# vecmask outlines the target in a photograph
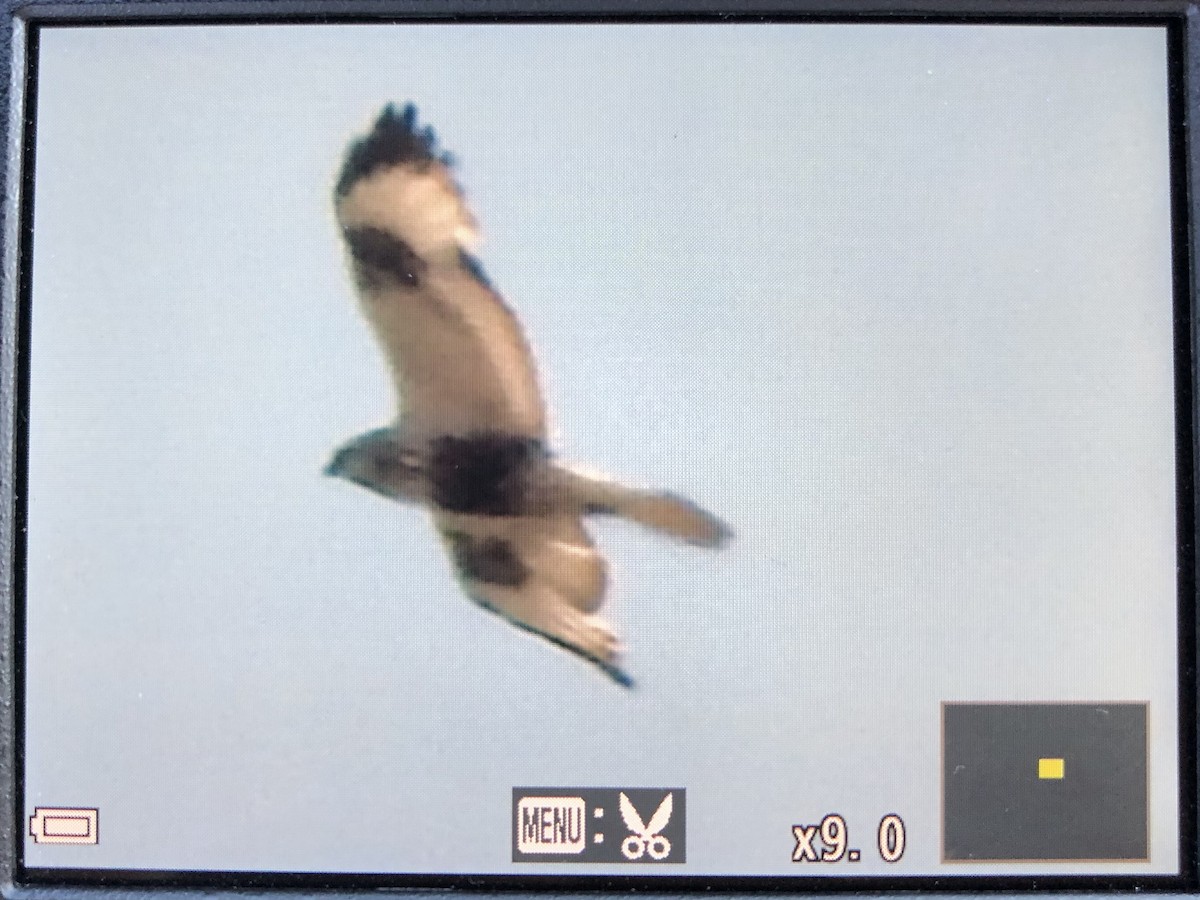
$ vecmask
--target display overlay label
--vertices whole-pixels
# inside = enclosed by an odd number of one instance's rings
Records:
[[[682,788],[513,788],[513,862],[656,863],[685,863],[686,791]]]

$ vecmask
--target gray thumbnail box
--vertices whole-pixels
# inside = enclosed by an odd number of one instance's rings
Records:
[[[1145,704],[986,704],[948,703],[943,705],[943,857],[944,861],[1083,860],[1145,860],[1148,854],[1147,813],[1147,709]]]

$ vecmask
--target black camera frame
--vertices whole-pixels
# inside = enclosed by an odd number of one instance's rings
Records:
[[[1200,122],[1200,3],[1189,0],[737,0],[237,0],[139,0],[42,3],[7,0],[0,49],[8,76],[0,85],[6,115],[0,121],[5,156],[0,278],[0,543],[3,547],[0,587],[0,895],[15,898],[278,895],[293,897],[354,895],[394,888],[421,897],[452,890],[485,894],[548,895],[634,892],[663,898],[694,893],[728,896],[761,892],[808,895],[927,891],[953,895],[1071,892],[1087,895],[1146,891],[1179,896],[1200,895],[1200,841],[1196,811],[1200,805],[1197,638],[1200,628],[1195,552],[1197,429],[1196,221],[1200,221],[1200,132],[1192,133],[1191,123]],[[1180,874],[1176,876],[1036,876],[794,877],[417,875],[370,874],[54,871],[25,869],[22,860],[25,813],[22,792],[24,578],[30,269],[38,34],[44,29],[71,26],[303,23],[461,22],[784,22],[975,23],[1165,26],[1168,36],[1175,342],[1180,761]]]

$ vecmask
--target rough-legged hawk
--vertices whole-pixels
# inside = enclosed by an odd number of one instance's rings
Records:
[[[415,107],[385,107],[369,134],[350,145],[336,188],[336,211],[365,314],[387,358],[402,406],[396,423],[355,438],[336,452],[326,471],[389,498],[427,505],[467,594],[480,605],[594,663],[622,685],[632,683],[618,664],[618,640],[597,614],[606,587],[606,565],[582,523],[586,515],[617,515],[702,546],[720,546],[731,534],[719,520],[688,501],[670,495],[637,490],[575,472],[557,463],[547,446],[545,411],[530,350],[517,320],[469,251],[476,224],[430,127],[418,128]]]

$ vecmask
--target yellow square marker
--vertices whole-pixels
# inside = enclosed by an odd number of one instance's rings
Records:
[[[1065,761],[1061,758],[1040,758],[1038,761],[1038,775],[1039,779],[1063,779],[1065,774]]]

